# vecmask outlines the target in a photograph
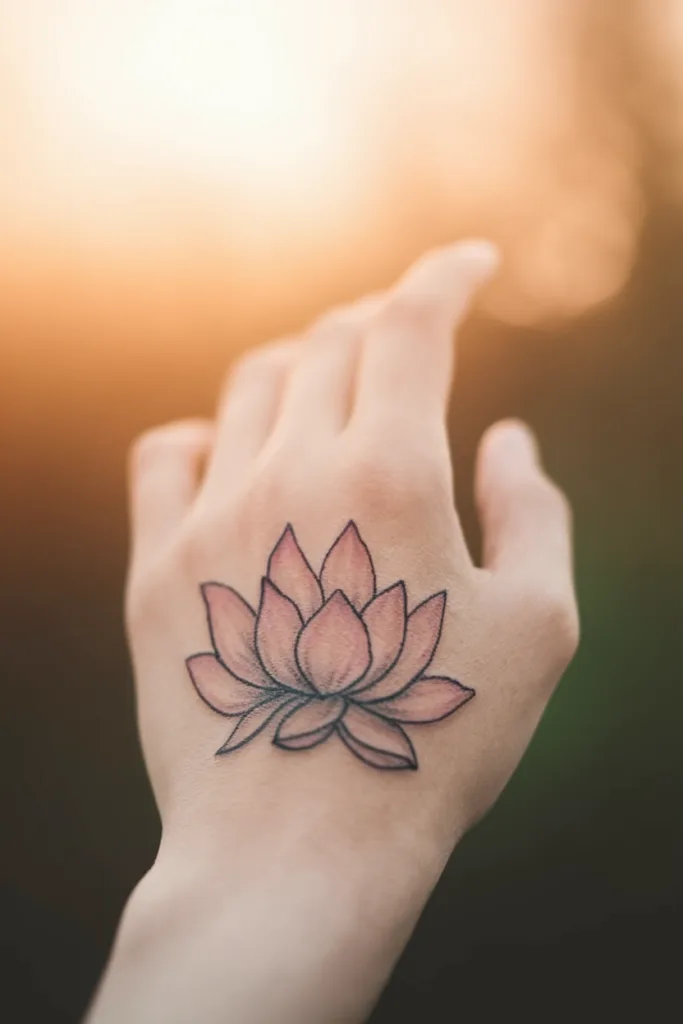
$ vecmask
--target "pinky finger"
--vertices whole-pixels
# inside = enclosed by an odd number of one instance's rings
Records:
[[[129,480],[132,539],[132,561],[138,562],[154,554],[180,525],[191,505],[198,490],[201,468],[210,450],[213,438],[213,426],[210,420],[186,420],[153,429],[141,436],[134,444],[130,460]]]

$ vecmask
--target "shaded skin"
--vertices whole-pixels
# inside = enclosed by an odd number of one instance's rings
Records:
[[[480,443],[475,482],[484,538],[484,565],[472,564],[453,502],[452,471],[445,417],[454,359],[452,336],[476,290],[496,268],[495,252],[485,243],[465,243],[427,254],[390,291],[328,314],[298,338],[273,343],[247,353],[228,375],[215,421],[187,421],[156,429],[136,443],[131,462],[132,549],[126,611],[135,670],[141,740],[163,827],[158,857],[127,903],[111,959],[88,1019],[93,1024],[157,1022],[319,1024],[362,1021],[377,998],[449,856],[466,830],[491,807],[517,765],[578,640],[567,501],[542,470],[535,441],[526,426],[511,420],[493,425]],[[207,647],[207,623],[198,585],[207,580],[225,581],[256,607],[266,562],[286,523],[292,523],[310,563],[318,569],[331,542],[353,518],[373,554],[378,589],[405,579],[411,608],[438,590],[448,592],[442,635],[429,675],[452,675],[476,690],[476,698],[445,721],[412,730],[420,771],[378,773],[353,756],[337,738],[309,751],[277,751],[265,736],[225,758],[213,756],[225,738],[225,721],[202,702],[188,679],[184,658]]]

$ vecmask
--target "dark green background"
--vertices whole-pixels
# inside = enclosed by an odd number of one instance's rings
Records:
[[[617,301],[560,330],[515,330],[475,319],[464,333],[452,420],[459,499],[473,544],[477,544],[470,485],[476,439],[489,422],[508,413],[527,417],[541,437],[548,467],[572,497],[576,518],[578,585],[583,624],[582,644],[519,770],[494,811],[459,847],[372,1019],[374,1024],[399,1021],[487,1021],[511,1013],[526,1021],[668,1019],[678,969],[673,947],[681,925],[681,665],[683,646],[682,444],[683,434],[683,224],[654,198],[632,282]],[[61,353],[27,341],[6,360],[3,403],[2,600],[3,798],[2,1003],[13,1021],[76,1021],[102,967],[122,903],[155,854],[158,823],[139,754],[120,606],[126,550],[124,459],[128,441],[143,425],[209,409],[225,358],[217,338],[191,363],[187,353],[147,355],[143,368],[85,358],[54,380]]]

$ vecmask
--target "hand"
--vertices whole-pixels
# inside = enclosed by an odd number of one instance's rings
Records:
[[[454,504],[445,414],[452,371],[452,334],[477,286],[495,269],[495,255],[487,244],[470,242],[424,257],[391,291],[329,314],[302,335],[246,354],[228,378],[216,422],[176,423],[147,434],[135,447],[132,474],[133,549],[126,602],[143,748],[164,829],[157,863],[132,898],[94,1019],[189,1021],[359,1021],[379,991],[459,836],[493,804],[525,750],[550,694],[575,650],[578,635],[567,502],[542,471],[530,431],[517,422],[498,423],[481,441],[475,488],[484,533],[484,565],[476,568],[467,550]]]

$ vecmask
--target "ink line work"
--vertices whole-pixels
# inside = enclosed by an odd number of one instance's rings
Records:
[[[445,719],[474,697],[475,690],[448,676],[426,674],[440,641],[446,603],[446,591],[435,593],[408,612],[405,581],[399,581],[378,592],[373,560],[354,522],[350,521],[326,553],[319,575],[315,573],[299,545],[292,526],[288,525],[270,554],[257,612],[232,587],[212,581],[202,585],[213,651],[188,657],[187,666],[197,693],[213,711],[236,721],[217,755],[231,754],[258,737],[269,726],[274,729],[272,743],[282,751],[307,751],[337,736],[353,755],[372,768],[393,770],[418,769],[417,755],[404,725],[430,724]]]

